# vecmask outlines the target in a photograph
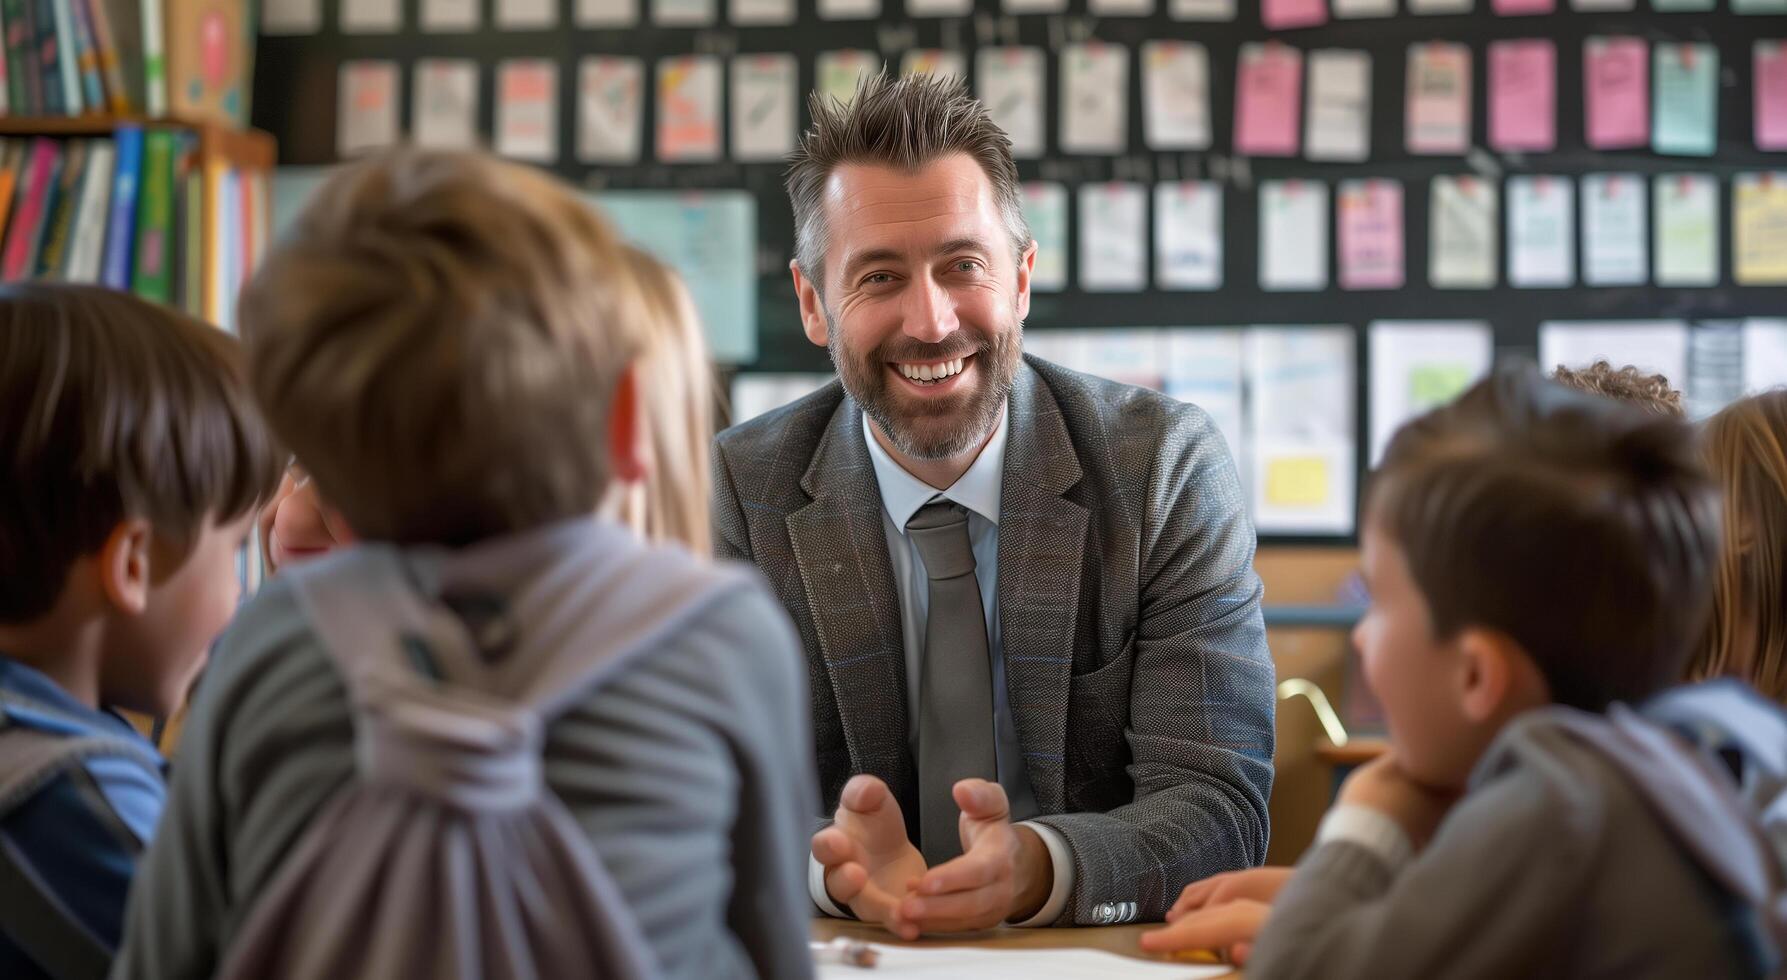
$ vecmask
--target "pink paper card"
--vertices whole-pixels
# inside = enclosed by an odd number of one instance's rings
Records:
[[[1616,149],[1646,147],[1649,142],[1649,57],[1647,41],[1634,37],[1591,37],[1585,42],[1584,75],[1586,141],[1594,149]]]
[[[1756,146],[1763,150],[1787,150],[1787,41],[1780,40],[1756,41],[1754,48],[1754,125]]]
[[[1241,154],[1257,156],[1294,156],[1298,153],[1300,102],[1302,82],[1302,56],[1300,51],[1280,44],[1245,44],[1241,48],[1236,97],[1235,151]]]
[[[1555,0],[1494,0],[1494,8],[1497,15],[1506,16],[1537,15],[1553,13],[1555,9]]]
[[[1347,181],[1341,185],[1338,209],[1339,284],[1345,290],[1400,289],[1404,284],[1403,199],[1401,183],[1391,180]]]
[[[1489,46],[1489,141],[1492,148],[1502,151],[1548,152],[1555,148],[1555,48],[1552,42],[1544,40],[1497,41]]]
[[[1262,0],[1261,14],[1264,25],[1268,28],[1277,30],[1317,26],[1328,22],[1328,12],[1326,0]]]
[[[1467,45],[1437,42],[1412,45],[1408,48],[1407,97],[1405,129],[1408,152],[1415,154],[1434,155],[1464,154],[1469,148],[1471,136],[1471,51]]]

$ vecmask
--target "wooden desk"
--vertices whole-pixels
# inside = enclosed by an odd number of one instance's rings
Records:
[[[1353,767],[1373,761],[1389,751],[1387,739],[1380,737],[1365,736],[1352,738],[1343,746],[1337,746],[1324,738],[1317,743],[1315,751],[1318,758],[1329,765],[1340,767]]]
[[[902,941],[878,927],[854,921],[819,917],[813,920],[812,935],[815,940],[824,941],[840,936],[887,945],[947,947],[951,946],[1014,949],[1052,949],[1075,948],[1093,949],[1133,958],[1160,961],[1167,958],[1144,953],[1138,947],[1138,936],[1156,925],[1141,924],[1095,927],[1017,929],[1006,927],[980,932],[925,938],[909,943]],[[1237,972],[1228,976],[1240,980],[1241,974]]]

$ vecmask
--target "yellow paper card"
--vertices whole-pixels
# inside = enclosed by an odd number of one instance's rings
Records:
[[[1328,461],[1320,457],[1286,457],[1270,461],[1267,465],[1266,482],[1266,499],[1272,506],[1317,507],[1327,504],[1330,491]]]
[[[1772,173],[1739,175],[1736,180],[1734,192],[1734,280],[1741,285],[1787,285],[1787,172]]]

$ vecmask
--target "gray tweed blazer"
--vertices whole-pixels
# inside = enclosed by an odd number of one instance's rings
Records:
[[[1233,461],[1218,430],[1203,410],[1150,391],[1095,378],[1026,355],[1015,380],[1001,504],[998,589],[1009,700],[1043,823],[1062,833],[1074,853],[1075,887],[1061,925],[1161,919],[1184,885],[1213,873],[1256,865],[1266,853],[1273,747],[1274,675],[1260,612],[1261,584],[1252,567],[1255,542]],[[715,446],[715,524],[717,553],[756,563],[798,627],[807,655],[823,812],[833,812],[844,782],[855,773],[872,773],[890,784],[915,834],[917,777],[909,747],[901,616],[883,529],[879,491],[861,429],[861,411],[836,382],[806,398],[721,433]]]

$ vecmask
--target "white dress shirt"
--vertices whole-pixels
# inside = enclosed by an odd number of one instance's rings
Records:
[[[1013,820],[1023,820],[1039,813],[1008,701],[997,599],[998,523],[1009,418],[1004,412],[996,430],[973,464],[949,489],[939,491],[905,471],[875,439],[865,415],[862,427],[883,503],[882,516],[895,584],[900,597],[908,706],[917,706],[929,596],[928,576],[916,546],[904,527],[918,510],[939,498],[961,505],[968,513],[968,528],[987,630],[995,720],[997,778],[1009,798]],[[1055,830],[1038,824],[1026,823],[1045,842],[1053,867],[1053,888],[1038,914],[1015,925],[1040,926],[1052,924],[1064,910],[1073,882],[1073,866],[1067,843]],[[830,916],[843,915],[825,892],[822,865],[810,858],[809,883],[814,903]],[[916,757],[917,710],[908,710],[907,740]]]

